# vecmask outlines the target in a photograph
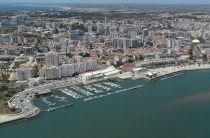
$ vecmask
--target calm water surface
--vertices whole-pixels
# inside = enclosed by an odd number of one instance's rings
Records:
[[[6,125],[0,127],[0,137],[3,138],[210,138],[210,71],[200,71],[198,72],[190,72],[178,77],[162,81],[157,81],[153,83],[140,80],[133,81],[133,80],[120,81],[119,83],[125,86],[130,86],[136,84],[142,84],[145,86],[133,92],[127,92],[114,95],[97,100],[78,103],[69,108],[62,109],[49,113],[45,113],[34,119],[26,121],[22,121]]]

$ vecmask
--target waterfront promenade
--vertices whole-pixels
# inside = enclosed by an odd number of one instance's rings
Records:
[[[191,64],[193,65],[189,65],[177,66],[165,67],[153,69],[149,69],[145,72],[135,73],[132,75],[129,76],[135,79],[143,78],[145,79],[149,79],[149,80],[151,79],[147,77],[148,72],[153,73],[151,74],[155,74],[158,75],[154,78],[157,78],[170,74],[181,72],[190,71],[201,70],[210,69],[210,64]]]
[[[0,124],[2,124],[22,119],[27,118],[29,118],[37,115],[40,113],[40,109],[39,109],[33,105],[32,101],[35,97],[36,95],[40,95],[44,94],[49,93],[51,89],[63,88],[64,87],[74,85],[78,83],[75,78],[69,78],[71,79],[63,80],[54,80],[38,86],[32,87],[26,90],[15,95],[8,101],[9,107],[14,108],[18,108],[22,110],[22,112],[18,114],[10,115],[0,115]],[[162,77],[171,74],[186,71],[210,69],[210,64],[194,64],[190,65],[174,66],[169,67],[165,67],[153,69],[147,69],[146,71],[137,73],[127,72],[114,76],[116,78],[126,79],[130,78],[137,79],[141,78],[150,80]],[[151,79],[147,77],[148,72],[153,73],[151,74],[156,74],[156,77],[155,77]],[[106,80],[104,79],[102,80],[95,80],[90,83],[94,83]],[[107,78],[105,79],[109,79],[111,78]]]
[[[10,122],[19,120],[25,118],[25,115],[22,113],[18,114],[14,114],[0,115],[0,124],[9,123]]]

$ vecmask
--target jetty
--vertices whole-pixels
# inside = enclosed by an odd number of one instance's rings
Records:
[[[67,95],[73,97],[74,99],[78,99],[83,98],[83,96],[78,94],[77,93],[72,91],[68,89],[58,89]]]
[[[68,107],[74,105],[71,103],[64,105],[52,108],[51,106],[50,108],[46,110],[46,112],[50,112],[63,108]]]
[[[111,92],[101,95],[89,97],[84,99],[83,101],[88,101],[92,100],[97,99],[111,95],[124,92],[129,91],[130,91],[141,88],[143,85],[136,85],[138,86],[133,86],[129,88],[122,89],[114,92]]]
[[[203,70],[210,69],[210,64],[192,64],[190,65],[176,66],[164,67],[152,69],[148,69],[144,72],[134,73],[131,75],[131,78],[136,79],[142,78],[148,80],[152,81],[158,79],[167,78],[167,76],[174,76],[175,78],[176,74],[179,75],[183,75],[185,72],[190,71]],[[154,76],[148,77],[148,74],[155,74]]]

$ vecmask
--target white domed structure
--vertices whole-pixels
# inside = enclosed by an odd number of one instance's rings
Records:
[[[201,42],[197,39],[195,39],[191,42],[194,43],[199,43]]]

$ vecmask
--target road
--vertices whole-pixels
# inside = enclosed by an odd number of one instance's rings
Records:
[[[17,108],[22,110],[22,112],[18,114],[10,115],[4,115],[8,117],[7,118],[6,120],[4,119],[0,120],[0,124],[2,123],[9,122],[21,119],[22,118],[29,118],[37,115],[40,113],[40,109],[33,105],[32,101],[35,97],[35,96],[44,94],[52,92],[51,91],[51,89],[53,89],[65,87],[74,85],[77,83],[76,78],[69,78],[67,79],[57,80],[53,80],[47,81],[44,84],[28,88],[21,92],[13,96],[8,102],[9,107],[12,108]]]

